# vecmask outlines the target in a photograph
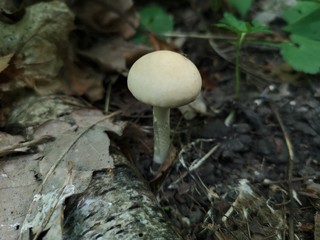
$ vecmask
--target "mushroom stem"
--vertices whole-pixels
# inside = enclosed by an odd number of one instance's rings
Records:
[[[165,160],[169,152],[170,144],[170,108],[156,107],[155,105],[153,108],[153,116],[154,138],[154,151],[153,162],[161,165]]]

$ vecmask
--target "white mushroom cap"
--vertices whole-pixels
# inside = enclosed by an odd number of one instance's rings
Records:
[[[157,51],[145,55],[136,61],[131,68],[128,75],[128,87],[132,94],[140,101],[154,106],[167,108],[183,106],[193,101],[198,95],[201,89],[201,85],[202,83],[200,74],[196,66],[188,59],[180,54],[170,51],[163,50]]]

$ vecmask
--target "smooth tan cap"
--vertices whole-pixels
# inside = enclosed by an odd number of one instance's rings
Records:
[[[128,87],[132,94],[140,101],[154,106],[167,108],[183,106],[193,101],[198,95],[201,89],[202,80],[199,72],[196,66],[188,59],[182,55],[171,51],[162,50],[160,51],[156,51],[145,55],[136,61],[131,68],[128,74]]]

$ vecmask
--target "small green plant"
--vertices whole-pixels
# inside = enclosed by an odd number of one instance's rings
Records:
[[[320,1],[299,1],[294,6],[284,11],[282,18],[286,21],[286,25],[282,28],[289,33],[289,37],[288,41],[279,44],[277,43],[261,43],[268,45],[276,46],[280,48],[280,52],[284,60],[295,70],[311,74],[315,74],[320,72]],[[239,66],[240,62],[240,49],[246,35],[250,33],[268,31],[268,28],[254,22],[250,23],[236,19],[232,14],[226,13],[221,21],[218,25],[220,27],[224,27],[237,34],[236,51],[236,96],[239,96],[240,78]]]
[[[306,73],[315,74],[320,72],[320,5],[319,1],[301,1],[283,13],[283,17],[287,24],[283,29],[290,33],[289,40],[291,40],[280,44],[281,54],[284,60],[297,71],[301,71]]]
[[[140,25],[138,29],[137,33],[133,39],[133,43],[134,42],[138,44],[146,44],[148,43],[148,39],[147,35],[149,32],[157,34],[169,32],[173,31],[173,26],[174,24],[172,15],[168,14],[161,6],[153,4],[146,7],[142,8],[139,10],[140,20]]]
[[[240,0],[242,1],[236,0],[227,0],[228,5],[235,8],[237,11],[241,16],[243,19],[246,16],[252,5],[253,0]]]
[[[262,32],[269,32],[269,28],[267,26],[263,26],[257,22],[254,21],[250,23],[237,19],[236,17],[229,13],[225,13],[223,18],[217,26],[220,27],[225,28],[237,34],[237,38],[235,46],[236,46],[236,50],[235,71],[235,79],[236,77],[235,92],[236,98],[238,98],[240,94],[240,81],[241,83],[240,76],[240,51],[245,38],[248,34]]]
[[[238,12],[243,19],[247,14],[251,7],[253,2],[253,0],[240,0],[242,1],[236,0],[226,0],[228,1],[222,0],[209,0],[209,2],[211,6],[211,8],[214,13],[218,13],[221,9],[225,2],[227,5]]]

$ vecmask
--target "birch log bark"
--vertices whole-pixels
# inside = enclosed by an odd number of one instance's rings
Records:
[[[115,167],[112,171],[106,172],[99,172],[95,174],[87,190],[82,194],[69,199],[65,213],[66,218],[64,231],[64,239],[74,240],[79,239],[156,239],[170,240],[182,239],[169,225],[167,220],[164,216],[155,198],[133,165],[128,162],[119,152],[113,155],[115,163]]]

